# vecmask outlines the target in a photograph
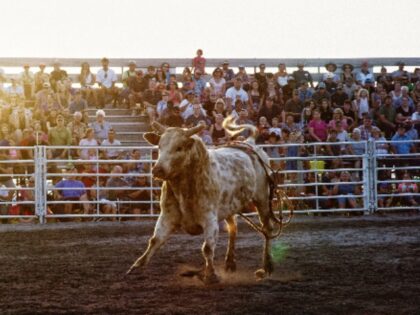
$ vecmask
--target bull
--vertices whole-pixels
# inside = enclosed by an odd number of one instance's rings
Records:
[[[270,275],[274,269],[270,253],[270,243],[274,230],[274,223],[278,222],[270,207],[270,198],[268,155],[254,144],[257,133],[255,126],[249,125],[236,125],[231,118],[226,118],[223,124],[228,133],[233,137],[247,129],[251,135],[243,142],[249,150],[243,150],[227,146],[208,149],[197,135],[205,126],[199,125],[189,129],[166,127],[155,121],[152,126],[160,133],[149,132],[144,134],[144,139],[153,145],[158,145],[159,157],[152,171],[154,177],[163,180],[160,203],[161,212],[154,229],[154,234],[149,240],[147,249],[134,263],[127,272],[128,274],[137,268],[145,266],[159,247],[163,245],[174,231],[181,229],[191,235],[203,234],[202,254],[205,261],[205,267],[199,274],[204,283],[212,283],[218,281],[214,265],[214,254],[219,232],[219,222],[226,221],[229,237],[228,246],[225,258],[225,270],[236,271],[236,265],[234,249],[237,232],[236,215],[252,207],[257,209],[260,222],[260,230],[264,236],[263,267],[255,272],[256,276],[261,279]]]

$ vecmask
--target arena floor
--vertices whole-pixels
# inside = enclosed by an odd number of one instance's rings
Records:
[[[295,218],[275,245],[276,269],[271,279],[259,282],[255,281],[253,273],[261,264],[262,238],[244,224],[240,224],[237,248],[238,271],[231,275],[223,274],[223,257],[227,241],[226,232],[221,233],[216,259],[222,283],[205,287],[197,278],[182,278],[179,274],[186,269],[199,267],[202,263],[200,251],[201,238],[177,234],[158,252],[146,270],[124,277],[125,272],[145,247],[154,225],[154,221],[111,223],[76,223],[40,225],[0,225],[0,314],[57,314],[64,313],[107,314],[371,314],[420,314],[420,215],[407,216],[329,217]]]

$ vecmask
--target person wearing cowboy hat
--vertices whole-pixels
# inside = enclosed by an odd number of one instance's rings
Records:
[[[313,81],[311,74],[308,71],[304,70],[304,63],[302,62],[298,62],[297,64],[298,70],[294,71],[292,75],[295,78],[296,82],[301,82],[305,80],[306,81],[310,84],[311,88],[314,88]]]
[[[323,74],[322,79],[324,82],[328,79],[326,78],[332,78],[333,82],[337,83],[340,79],[339,75],[334,72],[337,70],[337,65],[334,63],[330,62],[326,64],[325,63],[325,67],[327,71],[327,72]]]
[[[35,73],[34,77],[35,87],[35,94],[43,89],[44,82],[45,83],[49,83],[49,74],[45,72],[46,64],[42,62],[39,65],[39,71]]]

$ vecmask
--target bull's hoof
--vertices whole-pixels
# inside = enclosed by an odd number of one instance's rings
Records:
[[[265,270],[261,268],[262,269],[258,269],[255,273],[256,279],[259,280],[257,281],[262,280],[269,276],[269,274],[265,271],[267,270]]]
[[[230,272],[235,272],[236,270],[236,262],[233,260],[226,260],[225,265],[225,271]]]
[[[218,276],[214,273],[211,274],[206,276],[204,276],[203,279],[201,279],[205,285],[209,285],[213,284],[220,283],[220,280]]]

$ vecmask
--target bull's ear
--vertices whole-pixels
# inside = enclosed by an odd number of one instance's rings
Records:
[[[158,144],[160,140],[160,135],[157,134],[153,132],[145,132],[147,133],[143,134],[143,138],[150,144],[154,145],[158,145]]]

